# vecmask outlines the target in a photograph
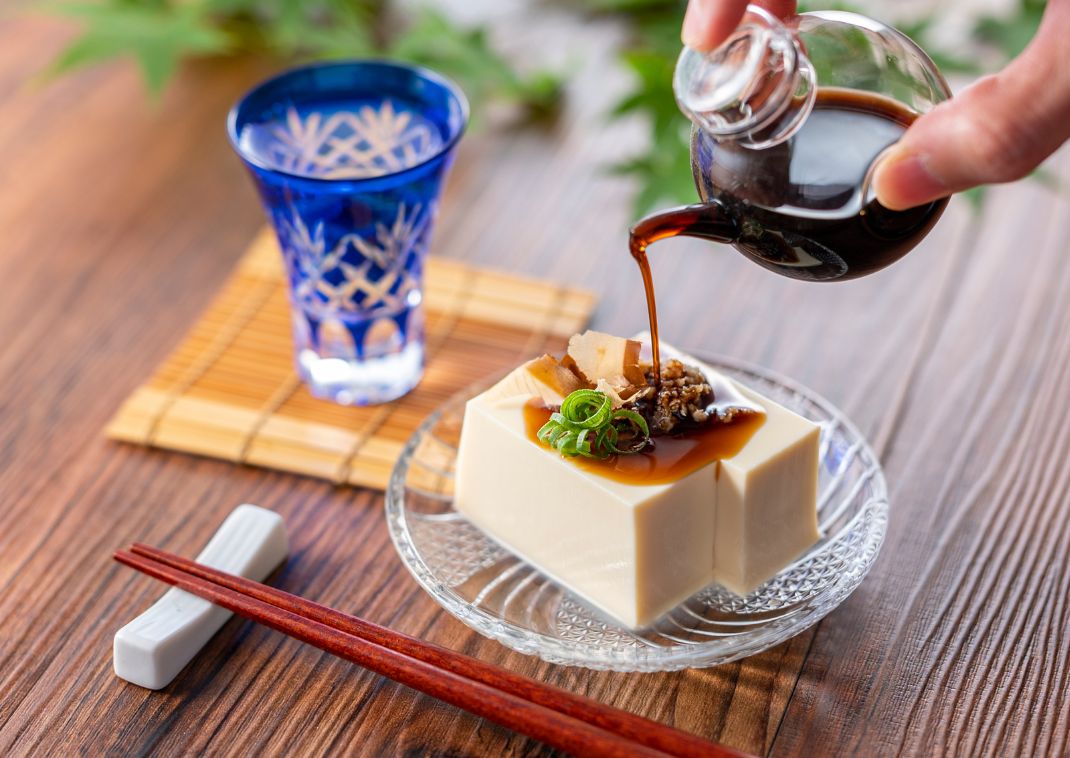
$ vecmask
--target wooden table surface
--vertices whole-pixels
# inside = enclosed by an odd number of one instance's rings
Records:
[[[111,671],[112,633],[160,594],[160,585],[110,561],[111,550],[137,539],[194,555],[234,505],[249,500],[285,514],[294,548],[280,586],[512,669],[758,754],[1067,754],[1070,729],[1070,465],[1070,220],[1067,196],[1028,182],[991,191],[979,213],[957,200],[923,246],[886,272],[853,283],[817,285],[788,281],[755,267],[729,250],[685,241],[665,243],[654,256],[666,338],[692,349],[733,355],[791,375],[841,406],[875,443],[891,486],[892,516],[887,542],[870,576],[844,604],[814,628],[779,647],[734,665],[660,675],[629,675],[551,666],[479,637],[444,612],[419,589],[393,553],[377,493],[336,488],[319,481],[107,442],[100,429],[128,393],[165,357],[211,298],[262,221],[261,211],[223,132],[227,106],[268,68],[231,62],[190,65],[159,104],[146,104],[135,72],[124,64],[92,70],[45,87],[30,82],[70,32],[41,19],[0,20],[0,594],[0,754],[144,753],[544,755],[550,750],[258,626],[233,619],[167,689],[154,693],[118,680]],[[580,60],[562,120],[550,130],[489,128],[466,137],[433,240],[436,254],[587,284],[603,296],[594,326],[622,334],[644,326],[639,279],[624,250],[632,188],[600,167],[633,149],[642,132],[634,122],[607,127],[603,115],[623,83],[611,50],[619,30],[596,22],[556,38]],[[502,32],[508,46],[538,45],[554,10]],[[1052,169],[1070,178],[1067,154]]]

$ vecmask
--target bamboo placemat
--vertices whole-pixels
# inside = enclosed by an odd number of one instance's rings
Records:
[[[434,257],[428,261],[425,292],[428,354],[425,377],[415,390],[394,403],[364,408],[341,406],[312,397],[293,371],[289,309],[279,251],[274,236],[267,229],[256,238],[223,289],[177,349],[162,364],[151,379],[132,393],[108,425],[106,434],[114,439],[309,475],[353,485],[383,489],[404,443],[420,422],[448,397],[478,380],[511,367],[530,356],[564,349],[568,336],[584,328],[596,303],[592,293]]]

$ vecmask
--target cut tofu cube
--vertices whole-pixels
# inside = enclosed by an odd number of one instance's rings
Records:
[[[738,454],[721,461],[717,479],[715,540],[713,553],[715,582],[740,595],[746,595],[778,573],[820,538],[817,522],[817,498],[820,430],[817,425],[767,398],[735,383],[745,397],[763,406],[767,420]]]
[[[613,480],[586,469],[527,437],[523,407],[533,396],[547,401],[544,384],[514,377],[515,372],[494,387],[467,403],[457,462],[454,506],[494,539],[618,622],[633,628],[644,627],[710,583],[717,582],[739,595],[748,593],[781,570],[818,539],[816,520],[818,426],[756,393],[739,387],[744,396],[764,407],[768,417],[736,456],[709,464],[672,483],[642,486]],[[686,357],[686,361],[715,374],[712,369]]]

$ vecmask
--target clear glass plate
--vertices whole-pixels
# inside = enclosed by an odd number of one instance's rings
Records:
[[[852,423],[829,402],[804,387],[764,369],[716,357],[705,362],[822,426],[818,517],[823,538],[793,564],[751,594],[743,598],[715,585],[709,586],[644,630],[634,631],[609,620],[483,534],[452,507],[452,477],[465,400],[490,385],[489,381],[450,400],[419,427],[404,449],[394,469],[386,495],[386,518],[398,554],[419,583],[447,610],[471,628],[515,650],[555,663],[621,671],[662,671],[721,664],[761,652],[805,630],[843,602],[869,571],[885,537],[889,505],[882,469],[873,451]]]

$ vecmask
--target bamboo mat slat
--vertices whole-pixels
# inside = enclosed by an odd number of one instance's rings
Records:
[[[389,404],[362,408],[341,406],[312,397],[293,371],[289,308],[280,254],[273,233],[265,229],[252,243],[227,283],[185,338],[148,381],[130,395],[106,427],[107,436],[115,440],[190,453],[312,476],[343,484],[383,489],[400,450],[417,425],[444,400],[477,380],[507,369],[536,354],[562,351],[570,335],[585,328],[596,302],[593,293],[531,278],[473,267],[462,262],[430,257],[426,273],[428,365],[422,382],[411,394]]]

